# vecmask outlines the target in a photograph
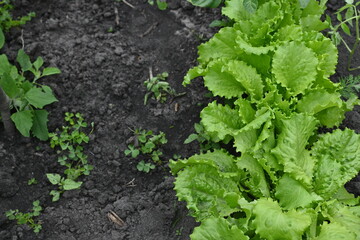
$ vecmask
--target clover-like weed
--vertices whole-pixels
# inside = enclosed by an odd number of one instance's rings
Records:
[[[38,200],[33,202],[33,207],[31,212],[25,213],[20,212],[18,209],[14,210],[10,210],[5,213],[6,217],[10,220],[17,220],[17,224],[21,224],[19,225],[25,224],[32,228],[35,233],[39,233],[42,228],[41,222],[39,221],[35,221],[34,217],[38,217],[41,214],[42,208],[40,205],[40,201]]]

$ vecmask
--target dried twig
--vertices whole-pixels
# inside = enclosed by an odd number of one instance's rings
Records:
[[[146,30],[143,34],[140,35],[140,37],[143,37],[147,35],[153,30],[156,28],[159,23],[157,22],[156,22],[151,26],[150,27],[150,28]]]
[[[119,13],[117,7],[114,8],[115,16],[115,24],[118,26],[120,26]]]
[[[125,225],[125,223],[116,213],[111,210],[107,213],[107,215],[108,219],[112,222],[116,224],[121,227]]]
[[[125,4],[134,9],[135,9],[135,6],[134,6],[125,0],[122,0]]]

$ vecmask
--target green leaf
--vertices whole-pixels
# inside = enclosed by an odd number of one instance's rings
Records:
[[[60,74],[61,72],[58,68],[52,67],[48,67],[44,69],[42,74],[42,78],[44,76],[54,75],[55,74]]]
[[[324,221],[322,225],[321,226],[320,235],[313,239],[318,240],[322,240],[337,239],[356,240],[358,239],[355,234],[348,229],[342,225],[338,223],[328,223]]]
[[[40,89],[40,88],[35,87],[31,89],[25,94],[25,95],[26,100],[32,105],[37,108],[42,108],[46,105],[50,104],[57,101],[57,100],[54,95],[50,92],[49,91],[48,92],[49,88],[44,88]]]
[[[250,189],[248,191],[254,196],[258,198],[265,197],[270,197],[270,193],[268,184],[262,166],[258,163],[256,159],[254,158],[249,154],[243,154],[239,159],[238,157],[237,165],[239,169],[243,170],[242,176],[240,182],[241,185],[246,186],[246,189]]]
[[[51,184],[56,185],[60,184],[61,180],[61,176],[58,174],[53,174],[50,173],[46,174],[46,175]]]
[[[5,42],[5,37],[3,32],[1,28],[0,29],[0,50],[2,48]]]
[[[203,221],[199,227],[196,227],[190,237],[193,240],[246,240],[250,239],[235,225],[231,224],[223,218],[217,218],[213,217]]]
[[[302,239],[302,236],[306,229],[310,226],[311,222],[311,216],[303,212],[298,212],[294,210],[283,212],[278,203],[270,199],[259,199],[256,203],[253,212],[255,216],[253,223],[257,233],[263,238],[269,240],[287,240]]]
[[[282,125],[281,132],[278,137],[277,146],[272,151],[278,160],[284,167],[284,171],[290,174],[290,176],[299,181],[306,186],[311,186],[313,179],[313,173],[315,165],[315,159],[311,156],[309,151],[306,148],[309,138],[313,135],[317,125],[318,124],[314,117],[303,114],[296,114],[289,119],[282,120]]]
[[[206,164],[198,164],[187,167],[179,172],[175,182],[175,188],[179,200],[184,200],[188,203],[187,206],[193,216],[199,221],[203,220],[212,216],[229,216],[231,213],[239,211],[238,206],[228,205],[228,196],[232,196],[234,194],[240,197],[241,195],[238,188],[237,183],[234,179],[221,176],[216,168]]]
[[[214,101],[201,111],[200,115],[202,120],[201,121],[207,132],[210,133],[214,141],[224,140],[228,135],[232,135],[243,126],[241,120],[237,111],[231,108],[227,105],[224,106],[216,103],[216,101]]]
[[[59,200],[60,199],[60,195],[61,193],[59,191],[55,190],[51,190],[50,192],[51,193],[49,194],[53,196],[52,201],[55,202]]]
[[[39,70],[41,66],[42,66],[44,62],[42,57],[38,57],[34,63],[33,62],[33,66],[34,66],[36,70]]]
[[[9,73],[11,69],[12,66],[9,62],[7,56],[5,54],[1,54],[0,57],[0,74],[2,74],[6,72],[7,73]]]
[[[6,94],[7,96],[8,94],[9,98],[15,98],[20,92],[20,90],[17,85],[15,80],[11,77],[9,73],[6,72],[1,75],[0,76],[0,86]],[[1,62],[1,58],[0,60]]]
[[[195,6],[203,7],[214,8],[218,7],[220,4],[222,0],[187,0]]]
[[[204,83],[206,87],[216,95],[227,98],[237,97],[239,98],[246,90],[242,84],[235,78],[234,74],[230,72],[228,68],[224,68],[227,64],[228,60],[223,59],[219,59],[210,63],[207,69],[207,71],[204,77]],[[245,63],[241,64],[249,68]],[[246,78],[247,76],[243,77]],[[246,70],[243,71],[246,72]]]
[[[244,7],[243,0],[229,0],[225,1],[225,7],[222,8],[222,14],[230,18],[231,19],[238,21],[241,20],[247,20],[250,18],[251,14],[251,13],[247,11]]]
[[[315,143],[311,151],[313,156],[317,159],[318,164],[316,165],[316,169],[314,173],[313,185],[316,193],[325,198],[330,198],[347,182],[357,175],[360,170],[360,136],[353,131],[348,129],[342,131],[339,129],[331,133],[325,134]]]
[[[295,95],[306,92],[304,91],[309,88],[316,78],[317,73],[316,68],[318,61],[313,51],[302,43],[294,42],[289,42],[279,47],[276,51],[273,58],[273,71],[275,78],[275,80],[288,90],[290,94]]]
[[[300,6],[302,8],[306,8],[310,1],[311,0],[299,0]]]
[[[298,181],[294,179],[287,174],[285,174],[280,180],[277,186],[275,195],[278,200],[279,198],[280,206],[287,210],[294,209],[300,207],[305,208],[309,206],[313,201],[322,200],[319,196],[311,192],[311,193]]]
[[[166,10],[168,6],[166,2],[167,1],[158,0],[156,1],[158,9],[161,10]]]
[[[258,0],[243,0],[243,3],[244,7],[248,12],[252,14],[256,12],[258,5]]]
[[[32,127],[33,123],[33,112],[30,110],[25,110],[23,111],[17,112],[11,115],[11,118],[13,122],[14,122],[16,127],[23,136],[28,137],[30,136],[30,131]]]
[[[63,184],[63,189],[66,190],[72,190],[80,188],[80,187],[82,184],[82,182],[77,182],[71,179],[65,179],[62,184]]]
[[[227,27],[220,29],[220,31],[211,38],[208,42],[201,44],[198,48],[198,52],[199,56],[198,60],[201,64],[205,64],[211,60],[221,58],[235,59],[243,52],[237,48],[236,38],[238,34],[238,31],[231,27]]]
[[[47,126],[48,118],[48,112],[45,110],[34,110],[33,120],[32,133],[39,139],[44,141],[48,139],[48,130]]]
[[[351,36],[351,33],[349,28],[346,23],[344,23],[340,25],[342,29],[344,32],[345,33],[349,36]]]
[[[18,52],[17,58],[16,59],[17,61],[20,65],[23,72],[30,70],[32,66],[32,64],[29,57],[24,51],[23,49],[20,49]]]
[[[190,134],[186,140],[185,139],[184,144],[188,144],[198,139],[199,138],[198,134]]]

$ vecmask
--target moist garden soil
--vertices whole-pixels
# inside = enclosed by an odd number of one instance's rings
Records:
[[[56,150],[50,148],[49,142],[41,142],[34,138],[24,138],[19,135],[11,142],[4,137],[4,129],[0,127],[0,239],[49,240],[178,240],[187,239],[197,223],[189,216],[184,203],[178,202],[173,189],[173,179],[167,166],[168,161],[175,153],[187,158],[200,150],[197,143],[184,145],[183,141],[194,131],[193,126],[199,119],[199,112],[210,101],[201,82],[196,81],[187,88],[182,87],[181,82],[188,69],[196,64],[197,46],[211,37],[218,30],[207,26],[215,19],[220,19],[220,9],[193,8],[186,0],[169,1],[168,10],[161,11],[144,0],[128,0],[135,8],[121,1],[103,0],[23,0],[16,2],[15,15],[22,15],[32,11],[36,12],[36,17],[20,29],[13,29],[6,35],[7,43],[2,50],[13,61],[18,51],[22,46],[34,61],[37,56],[42,56],[46,64],[60,68],[62,74],[46,78],[41,81],[52,88],[59,101],[47,107],[49,113],[49,130],[54,131],[64,125],[64,112],[80,112],[88,123],[94,122],[94,129],[90,135],[90,142],[85,147],[85,152],[94,168],[90,175],[81,177],[82,189],[65,192],[58,202],[52,202],[48,192],[55,189],[46,178],[46,173],[62,173],[64,169],[58,163]],[[133,135],[131,129],[141,128],[157,132],[164,131],[169,142],[161,148],[164,154],[162,163],[149,173],[139,172],[135,167],[142,158],[134,159],[123,154]],[[159,103],[153,100],[144,105],[145,88],[143,82],[148,79],[150,67],[154,75],[164,72],[169,72],[168,82],[178,93],[183,92],[187,94],[177,97],[169,97],[165,103]],[[39,218],[44,229],[37,235],[27,227],[6,219],[4,213],[12,208],[25,212],[30,211],[34,200],[39,200],[44,210]],[[354,111],[348,113],[343,125],[360,132],[360,108],[356,107]],[[339,65],[333,80],[348,75],[345,65],[347,53],[340,47],[339,54]],[[360,177],[346,184],[347,189],[360,196]],[[113,210],[126,224],[121,227],[108,219],[107,214]],[[339,3],[330,1],[329,10],[333,11],[339,7]],[[35,177],[39,183],[29,186],[26,181]],[[90,134],[91,127],[84,130]]]

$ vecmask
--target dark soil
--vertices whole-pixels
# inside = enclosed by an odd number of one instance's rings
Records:
[[[43,0],[22,0],[18,4],[14,14],[21,15],[31,11],[36,12],[37,16],[20,30],[16,29],[7,34],[7,43],[2,51],[13,60],[24,42],[26,52],[34,59],[41,55],[47,64],[58,67],[62,71],[61,75],[46,78],[42,81],[53,89],[59,101],[49,106],[49,130],[53,131],[65,124],[64,112],[81,112],[88,123],[94,122],[95,126],[89,144],[85,146],[85,152],[94,168],[90,176],[82,177],[83,185],[80,190],[75,190],[64,193],[58,202],[53,203],[48,193],[54,188],[47,180],[45,173],[61,173],[64,169],[58,164],[56,151],[49,147],[49,143],[19,136],[11,142],[4,138],[4,129],[0,127],[0,239],[91,240],[156,240],[176,240],[187,239],[197,223],[188,215],[185,205],[177,201],[173,187],[173,179],[167,166],[168,159],[177,153],[186,158],[199,150],[197,144],[184,145],[183,141],[193,132],[193,124],[199,120],[199,112],[209,100],[204,95],[206,91],[199,80],[186,89],[180,84],[187,70],[196,64],[196,46],[213,35],[216,30],[208,27],[211,21],[220,17],[219,9],[212,10],[193,7],[184,0],[170,1],[168,10],[162,11],[148,4],[146,0],[128,0],[135,9],[121,1],[103,0]],[[169,141],[163,148],[163,163],[147,174],[136,170],[137,160],[124,155],[128,140],[132,137],[131,129],[139,127],[157,132],[164,131]],[[145,88],[143,82],[149,78],[149,67],[156,74],[168,71],[170,84],[178,92],[187,92],[183,97],[170,98],[163,104],[152,100],[144,107]],[[40,218],[44,229],[36,235],[27,227],[8,220],[3,213],[10,209],[18,209],[25,212],[30,210],[34,200],[40,200],[44,210]],[[348,113],[344,125],[360,132],[360,111],[357,107],[354,112]],[[347,53],[341,47],[338,70],[334,78],[348,74],[344,66]],[[120,227],[109,220],[107,215],[112,210],[125,222],[125,226]],[[347,184],[347,189],[360,195],[360,178]],[[26,181],[35,177],[40,184],[29,186]]]

